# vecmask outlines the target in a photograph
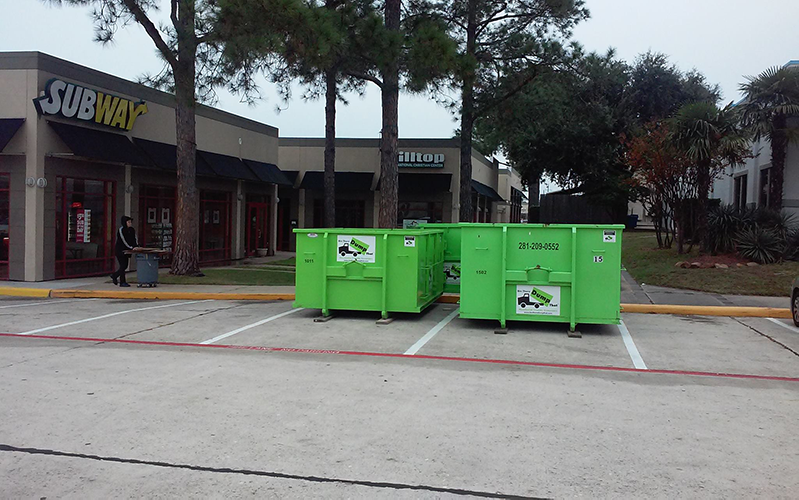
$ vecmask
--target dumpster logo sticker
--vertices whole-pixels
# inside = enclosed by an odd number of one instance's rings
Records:
[[[449,285],[460,285],[461,269],[460,262],[444,262],[443,266],[446,279],[445,283]]]
[[[560,287],[548,286],[517,285],[516,290],[516,313],[526,315],[560,316],[560,299],[561,291]]]
[[[416,241],[414,236],[405,236],[404,239],[404,246],[407,247],[415,247],[416,245]]]
[[[375,236],[361,236],[337,235],[337,262],[348,262],[355,261],[365,263],[375,263]]]
[[[610,243],[615,243],[616,241],[616,231],[614,230],[604,230],[603,233],[603,242]]]

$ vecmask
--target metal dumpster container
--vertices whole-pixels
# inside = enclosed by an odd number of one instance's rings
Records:
[[[332,310],[380,311],[383,318],[387,318],[389,312],[419,313],[443,293],[443,230],[397,229],[295,229],[297,242],[295,307],[322,309],[323,315],[328,316]]]
[[[461,261],[461,223],[421,223],[418,227],[425,229],[443,230],[445,247],[443,268],[445,277],[444,286],[444,292],[453,293],[460,293]]]
[[[462,266],[460,307],[460,318],[495,319],[506,329],[506,320],[561,322],[569,323],[572,332],[578,323],[597,324],[619,324],[620,317],[621,241],[624,225],[462,224],[461,229],[461,260]]]

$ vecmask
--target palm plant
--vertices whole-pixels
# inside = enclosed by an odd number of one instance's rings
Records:
[[[788,143],[799,139],[799,130],[790,125],[788,118],[799,115],[799,70],[791,67],[773,68],[768,69],[756,77],[746,77],[748,82],[740,85],[740,89],[745,95],[744,100],[737,106],[740,110],[742,124],[752,135],[755,141],[763,137],[767,138],[771,145],[772,182],[769,191],[769,208],[781,210],[782,202],[785,160]]]
[[[683,105],[672,120],[672,139],[677,147],[697,166],[698,209],[697,222],[694,227],[696,234],[704,235],[707,229],[708,197],[712,180],[721,173],[726,165],[743,163],[744,159],[748,153],[748,140],[739,127],[739,122],[736,111],[731,104],[722,109],[710,102],[698,102]]]

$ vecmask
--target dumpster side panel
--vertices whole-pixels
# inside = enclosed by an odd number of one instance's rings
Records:
[[[620,319],[621,255],[621,247],[622,231],[621,227],[615,228],[610,227],[580,228],[577,233],[578,249],[576,264],[576,313],[579,323],[618,323]]]
[[[326,265],[324,251],[325,241],[324,233],[297,233],[295,289],[295,307],[321,308],[324,289],[324,273]]]
[[[465,318],[492,319],[499,319],[501,308],[502,272],[502,236],[501,229],[495,227],[471,225],[461,227],[461,257],[462,271],[461,278],[460,315]]]
[[[462,225],[459,223],[427,223],[419,225],[420,228],[428,229],[443,230],[444,232],[443,238],[444,242],[443,267],[444,279],[443,292],[456,293],[460,292],[461,281],[460,277],[461,269],[461,229]]]

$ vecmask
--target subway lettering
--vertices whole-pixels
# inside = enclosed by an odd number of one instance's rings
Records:
[[[148,109],[145,102],[136,102],[123,98],[100,92],[58,79],[52,79],[46,83],[44,95],[33,100],[34,105],[40,115],[58,115],[83,121],[90,121],[107,126],[124,130],[131,130],[138,116],[147,113]]]

